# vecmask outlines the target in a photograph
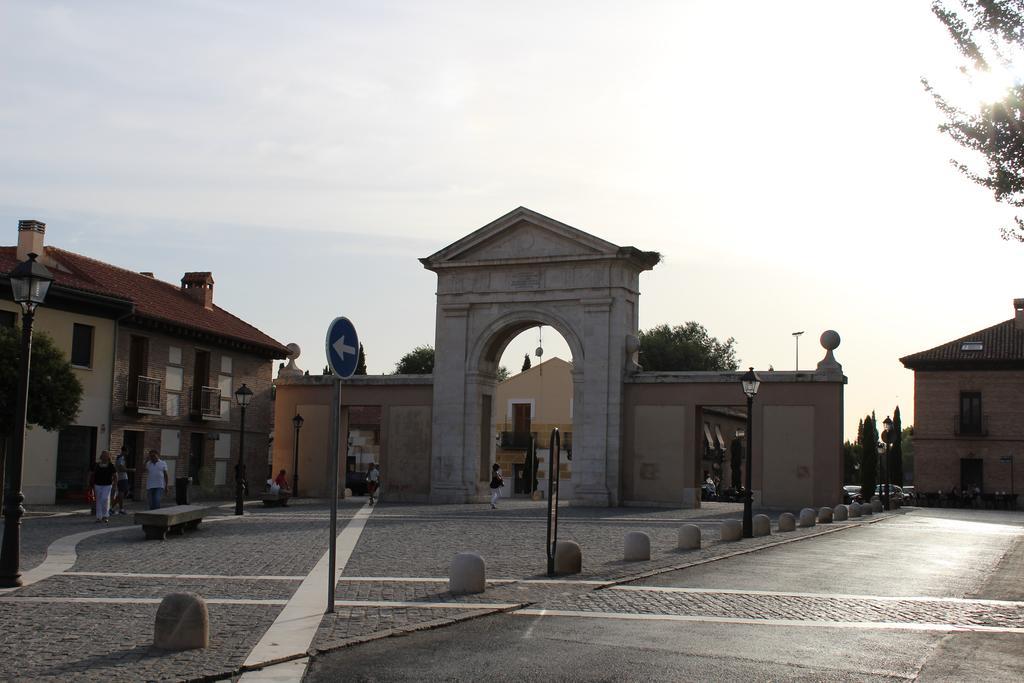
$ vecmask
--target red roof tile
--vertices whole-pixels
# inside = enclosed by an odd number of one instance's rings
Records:
[[[142,321],[156,321],[256,346],[270,358],[285,358],[289,352],[283,345],[251,325],[215,305],[209,310],[183,292],[179,286],[58,248],[46,246],[45,255],[60,265],[51,269],[57,286],[129,300],[135,304],[134,317]],[[0,273],[8,273],[18,264],[15,247],[0,247]]]
[[[909,355],[899,359],[909,369],[923,369],[929,367],[1001,367],[1024,364],[1024,329],[1017,329],[1015,321],[1011,319],[925,351]],[[977,342],[977,344],[964,344],[967,342]]]

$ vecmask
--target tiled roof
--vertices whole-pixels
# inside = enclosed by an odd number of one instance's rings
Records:
[[[81,291],[129,300],[136,306],[133,317],[141,321],[159,322],[258,347],[262,353],[271,358],[285,358],[289,352],[283,345],[251,325],[215,305],[209,310],[183,292],[179,286],[58,248],[47,246],[44,251],[47,257],[61,265],[50,269],[55,278],[54,285]],[[0,273],[9,273],[17,264],[16,247],[0,247]]]
[[[903,357],[899,360],[908,368],[917,369],[933,366],[979,367],[1024,364],[1024,329],[1017,329],[1015,321],[1011,319],[930,349]]]

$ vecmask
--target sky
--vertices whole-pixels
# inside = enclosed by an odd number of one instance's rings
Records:
[[[913,420],[913,376],[897,360],[1012,317],[1012,298],[1024,296],[1019,267],[1024,247],[998,237],[1010,214],[948,164],[965,153],[935,130],[941,118],[919,82],[923,75],[963,102],[981,96],[958,78],[956,53],[926,0],[687,2],[271,2],[245,1],[67,2],[0,0],[0,244],[14,244],[19,218],[47,222],[46,242],[176,283],[185,271],[213,271],[216,303],[281,341],[302,346],[298,365],[317,373],[324,365],[325,327],[340,314],[356,323],[371,373],[389,372],[413,346],[433,343],[436,278],[417,261],[521,205],[617,244],[662,252],[665,261],[641,277],[640,328],[697,320],[719,339],[734,337],[742,367],[793,369],[795,331],[801,330],[800,367],[808,369],[821,359],[820,332],[835,328],[843,339],[835,354],[846,372],[846,437],[853,439],[858,418],[874,410],[880,419],[899,404],[905,425]],[[515,373],[537,345],[537,329],[510,343],[503,361]],[[547,327],[544,358],[569,356],[566,345]]]

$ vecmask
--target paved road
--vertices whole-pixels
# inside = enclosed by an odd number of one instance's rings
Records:
[[[524,609],[481,617],[446,628],[394,638],[386,638],[320,655],[311,665],[305,680],[520,680],[534,676],[550,680],[729,680],[827,680],[1020,681],[1024,667],[1024,516],[1019,513],[948,510],[915,510],[829,534],[663,573],[623,585],[550,593]]]

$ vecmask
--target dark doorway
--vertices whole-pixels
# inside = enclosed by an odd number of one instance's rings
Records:
[[[205,433],[198,433],[194,432],[190,434],[190,444],[188,466],[188,475],[195,486],[201,482],[199,478],[204,458]]]
[[[96,461],[96,439],[97,431],[96,427],[72,426],[60,431],[58,438],[57,463],[55,486],[57,500],[84,501],[89,484],[90,473]]]
[[[148,338],[132,335],[130,341],[127,395],[127,405],[132,408],[137,407],[139,380],[139,376],[145,376],[148,371]]]
[[[210,352],[197,349],[195,352],[195,359],[193,381],[191,410],[193,415],[201,415],[203,410],[203,387],[209,386],[210,364]]]
[[[513,406],[513,429],[516,441],[523,439],[531,433],[531,404],[527,403],[515,403]]]
[[[975,488],[983,491],[982,487],[983,477],[983,461],[979,458],[964,458],[960,460],[961,468],[961,486],[963,490],[973,492]]]
[[[128,469],[130,491],[134,500],[134,493],[138,490],[139,476],[138,469],[138,464],[142,462],[144,457],[144,432],[140,431],[125,430],[123,434],[123,444],[126,450],[125,459],[126,468]]]

